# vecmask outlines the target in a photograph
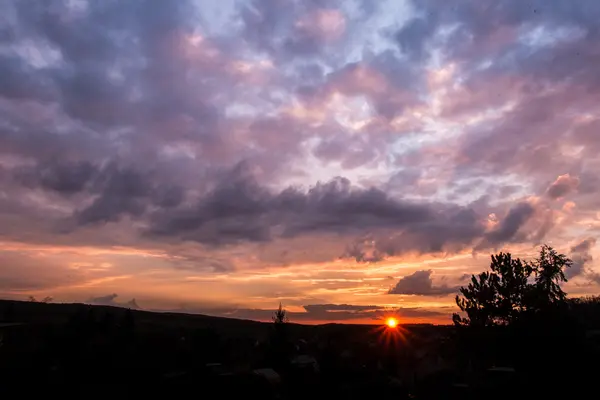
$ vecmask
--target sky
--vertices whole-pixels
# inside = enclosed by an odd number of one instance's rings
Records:
[[[596,0],[378,0],[270,0],[170,1],[0,0],[0,298],[54,297],[54,301],[117,305],[136,305],[146,310],[165,310],[267,320],[281,301],[295,323],[370,323],[393,313],[403,322],[449,323],[457,290],[473,274],[486,270],[491,252],[508,251],[517,257],[532,258],[544,242],[575,260],[563,289],[571,296],[591,295],[600,289],[597,237],[600,230],[600,3]]]

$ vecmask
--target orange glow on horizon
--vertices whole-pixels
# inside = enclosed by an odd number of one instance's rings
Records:
[[[394,329],[395,328],[398,326],[398,322],[395,318],[391,318],[391,317],[387,319],[386,322],[387,327]]]
[[[392,349],[407,342],[407,335],[410,333],[399,323],[399,318],[391,316],[383,317],[382,319],[383,324],[381,324],[373,330],[378,333],[378,339],[387,349]]]

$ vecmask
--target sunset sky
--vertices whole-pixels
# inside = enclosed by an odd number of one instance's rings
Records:
[[[52,1],[0,0],[0,298],[54,297],[54,301],[122,305],[134,298],[142,309],[180,311],[266,320],[281,301],[295,323],[368,322],[393,314],[402,322],[449,323],[458,286],[489,266],[489,254],[500,250],[529,258],[546,242],[575,260],[564,288],[571,297],[598,293],[600,286],[597,239],[600,221],[600,0],[380,0],[340,0]]]

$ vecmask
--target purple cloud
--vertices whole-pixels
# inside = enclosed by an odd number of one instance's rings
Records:
[[[458,287],[450,287],[445,284],[438,286],[434,285],[431,277],[433,270],[423,270],[421,271],[417,271],[400,279],[394,287],[389,290],[388,294],[405,295],[430,296],[442,296],[458,292]]]

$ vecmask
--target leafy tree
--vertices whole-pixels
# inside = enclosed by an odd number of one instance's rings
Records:
[[[459,288],[461,295],[456,295],[456,304],[467,317],[462,317],[458,314],[453,315],[454,324],[476,326],[503,325],[511,324],[527,313],[533,313],[549,309],[565,302],[566,294],[559,285],[567,280],[563,271],[572,265],[572,261],[562,254],[558,253],[552,248],[544,244],[540,250],[539,257],[532,261],[523,261],[518,258],[514,259],[509,253],[501,253],[491,256],[490,272],[483,272],[477,276],[473,275],[468,286]]]
[[[566,294],[560,286],[561,282],[568,282],[564,272],[565,268],[570,268],[573,262],[563,254],[559,254],[551,247],[544,245],[541,249],[539,257],[530,264],[536,275],[535,280],[536,297],[542,301],[540,305],[542,307],[549,305],[555,305],[566,301]]]
[[[491,324],[494,319],[493,315],[497,298],[496,284],[494,281],[499,277],[495,274],[491,274],[488,272],[484,272],[476,276],[472,275],[471,282],[467,287],[461,287],[460,291],[463,295],[462,299],[458,294],[456,297],[456,303],[461,310],[468,315],[465,319],[458,314],[453,314],[453,320],[456,325],[470,325],[483,326]]]

